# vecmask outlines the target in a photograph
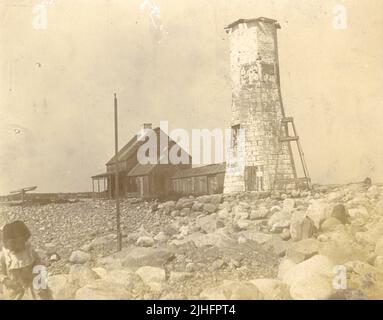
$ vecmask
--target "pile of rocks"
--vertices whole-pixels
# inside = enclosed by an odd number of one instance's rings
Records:
[[[294,191],[289,194],[260,194],[248,193],[181,198],[177,201],[157,202],[138,202],[126,204],[124,227],[126,231],[123,251],[109,255],[115,246],[116,237],[107,223],[113,224],[112,203],[100,203],[100,215],[106,216],[102,231],[76,240],[73,249],[65,261],[66,273],[52,275],[49,283],[56,298],[77,299],[308,299],[383,299],[383,186],[361,184],[321,187],[309,192]],[[64,256],[59,250],[56,254]]]

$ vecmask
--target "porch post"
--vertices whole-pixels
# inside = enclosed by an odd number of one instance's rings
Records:
[[[92,177],[92,198],[94,202],[95,200],[95,195],[94,184],[94,180]]]
[[[113,177],[109,176],[107,183],[109,191],[109,199],[112,199],[112,178]]]

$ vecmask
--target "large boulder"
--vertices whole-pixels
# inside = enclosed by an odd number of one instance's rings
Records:
[[[218,208],[216,204],[208,203],[203,205],[203,210],[209,213],[213,213],[218,210],[216,209]]]
[[[232,216],[233,216],[235,220],[248,219],[249,217],[249,213],[247,208],[246,210],[243,206],[237,205],[232,208]]]
[[[82,287],[83,286],[89,282],[96,280],[100,278],[97,273],[88,266],[86,265],[72,265],[70,268],[69,272],[68,277],[72,283],[75,283],[78,287]]]
[[[244,231],[239,234],[245,238],[245,239],[253,241],[259,244],[264,244],[272,240],[272,235],[265,233],[253,231]]]
[[[273,251],[275,255],[277,255],[279,257],[285,256],[286,252],[289,247],[291,243],[291,240],[287,241],[282,239],[280,236],[281,235],[272,235],[272,238],[264,244],[265,248],[266,248]]]
[[[273,279],[255,279],[255,280],[248,281],[255,285],[261,293],[263,296],[265,300],[290,300],[291,298],[288,285],[279,280]]]
[[[330,217],[336,218],[338,220],[343,224],[351,223],[350,222],[350,216],[349,216],[347,208],[342,204],[337,204],[332,208]]]
[[[345,195],[345,191],[343,190],[338,190],[340,189],[336,190],[335,190],[327,194],[327,197],[328,201],[332,202],[336,202],[341,200],[344,196]]]
[[[229,237],[222,231],[220,231],[224,229],[220,229],[215,232],[206,234],[198,232],[193,233],[187,236],[181,240],[174,240],[170,243],[177,246],[181,246],[187,243],[192,242],[197,247],[211,246],[214,247],[224,247],[229,246],[234,243],[234,240]]]
[[[191,210],[195,212],[198,212],[203,210],[204,203],[199,202],[195,202],[192,207]]]
[[[198,201],[202,203],[208,203],[217,204],[221,203],[222,199],[222,194],[217,194],[213,195],[204,195],[197,198]]]
[[[344,264],[347,269],[347,287],[353,289],[362,291],[366,295],[368,299],[375,300],[383,300],[383,272],[382,270],[362,261],[351,261]]]
[[[356,235],[356,239],[360,242],[365,244],[374,245],[376,244],[383,234],[383,218],[380,218],[380,220],[371,224],[365,226],[366,230],[367,231],[357,232]]]
[[[138,294],[142,293],[145,289],[144,287],[144,283],[139,275],[128,270],[127,270],[121,269],[123,270],[113,270],[104,275],[103,280],[107,281],[107,282],[119,284],[123,285],[126,290],[133,293]]]
[[[216,194],[212,195],[209,195],[210,201],[210,203],[215,204],[219,204],[221,203],[223,199],[223,195],[221,194]]]
[[[92,271],[94,271],[99,278],[103,278],[108,272],[105,268],[101,267],[94,267],[93,266]]]
[[[328,205],[326,201],[322,199],[320,200],[312,200],[311,203],[308,208],[306,213],[309,218],[313,221],[315,227],[319,230],[321,223],[327,218],[327,214],[326,210]]]
[[[186,280],[192,278],[193,274],[189,272],[181,272],[171,271],[170,274],[169,278],[169,282],[181,282]]]
[[[215,214],[211,214],[211,215],[200,217],[196,220],[196,225],[200,228],[207,233],[211,233],[216,231],[219,228],[224,227],[224,225],[222,221],[218,219],[217,215]]]
[[[260,207],[260,208],[253,210],[251,210],[250,215],[250,220],[255,220],[268,218],[267,217],[269,213],[269,209],[268,211],[265,207]]]
[[[294,241],[300,241],[300,240],[309,238],[313,235],[314,231],[314,225],[313,221],[309,218],[308,218],[304,212],[299,211],[295,212],[294,212],[291,218],[290,227],[290,231],[291,239]]]
[[[222,233],[223,232],[216,232],[208,234],[203,234],[193,239],[194,242],[197,247],[212,246],[223,247],[229,243],[233,241]]]
[[[291,239],[291,235],[290,230],[289,228],[284,228],[286,229],[283,229],[281,234],[280,235],[282,240],[286,241]]]
[[[47,283],[52,293],[53,299],[56,300],[70,300],[74,299],[77,290],[78,290],[79,286],[78,286],[69,280],[71,279],[66,275],[61,274],[59,275],[55,275],[48,277],[48,279]]]
[[[377,256],[375,257],[374,266],[382,271],[383,271],[383,256]]]
[[[128,234],[127,236],[127,240],[132,243],[136,243],[139,238],[144,237],[152,237],[152,235],[145,229],[143,225],[141,225],[139,229],[136,231]]]
[[[348,210],[348,215],[349,213],[351,219],[351,223],[352,221],[357,219],[366,222],[368,221],[371,215],[370,214],[370,210],[366,206],[358,205],[357,207],[353,207],[349,209]]]
[[[383,256],[383,236],[381,236],[376,243],[375,248],[375,254],[378,256]]]
[[[174,252],[168,249],[160,248],[136,247],[131,248],[127,248],[113,255],[113,258],[121,259],[121,264],[123,267],[127,267],[134,270],[142,266],[146,266],[161,267],[163,266],[174,258]]]
[[[163,211],[164,213],[168,215],[171,211],[175,210],[176,206],[176,203],[173,201],[168,201],[158,205],[158,209]]]
[[[318,254],[320,245],[319,241],[315,239],[305,239],[294,243],[288,248],[286,257],[296,263],[299,263],[308,259],[312,257],[317,254]]]
[[[278,233],[282,232],[284,228],[288,228],[290,225],[291,217],[292,213],[288,211],[281,211],[273,214],[270,218],[268,222],[268,225],[271,232]]]
[[[97,260],[97,266],[106,270],[120,269],[123,267],[122,264],[122,260],[119,258],[111,256],[106,256],[108,257],[102,257]]]
[[[323,221],[320,227],[320,228],[323,233],[336,231],[339,227],[340,226],[342,226],[342,223],[337,219],[333,217],[330,217]]]
[[[241,219],[234,221],[233,226],[238,230],[245,230],[249,228],[252,224],[253,223],[249,220],[247,219]]]
[[[136,273],[142,280],[145,284],[149,284],[153,282],[164,282],[166,279],[165,269],[154,267],[149,266],[145,266],[140,268],[136,271]]]
[[[180,216],[180,210],[172,210],[170,213],[171,217],[176,218],[174,217]]]
[[[154,239],[152,237],[146,236],[142,236],[138,238],[136,244],[137,246],[146,247],[152,247],[154,244]]]
[[[363,182],[365,184],[363,185],[370,186],[371,186],[372,182],[372,179],[368,177],[366,177]]]
[[[185,217],[189,216],[191,212],[191,208],[186,207],[186,208],[181,209],[179,213],[179,214],[181,217]]]
[[[181,210],[185,208],[187,208],[191,209],[194,203],[194,200],[192,199],[186,198],[183,198],[179,199],[176,205],[176,209]]]
[[[142,285],[143,283],[140,277],[135,273],[131,271],[122,269],[123,270],[112,270],[106,273],[102,278],[104,280],[112,283],[116,283],[121,284],[129,291],[133,290],[137,287]]]
[[[217,216],[222,220],[224,221],[228,219],[230,215],[228,210],[227,208],[223,208],[221,209],[217,212]]]
[[[320,243],[319,254],[326,256],[331,259],[333,263],[338,264],[342,264],[348,261],[357,259],[360,260],[367,260],[369,256],[369,253],[364,246],[362,246],[355,242],[353,238],[345,231],[337,231],[331,233],[329,239]]]
[[[381,193],[378,186],[374,185],[372,186],[367,190],[367,194],[366,194],[368,198],[372,199],[370,200],[375,200],[379,198],[380,197],[380,193]]]
[[[284,258],[280,263],[278,269],[278,279],[282,281],[288,271],[292,269],[293,267],[297,265],[297,263],[296,263],[290,259],[286,258]]]
[[[75,264],[83,264],[89,261],[91,257],[90,254],[79,250],[76,250],[71,253],[69,260],[70,263]]]
[[[181,226],[179,229],[179,234],[175,237],[178,239],[182,239],[188,235],[189,233],[190,235],[190,227],[188,226]]]
[[[283,201],[282,206],[282,210],[286,212],[290,212],[290,213],[294,210],[296,203],[295,199],[287,198]]]
[[[249,282],[231,281],[225,281],[223,284],[217,287],[209,288],[203,290],[200,295],[200,298],[206,300],[262,300],[263,298],[261,293],[255,285]]]
[[[164,291],[168,291],[170,290],[170,286],[165,282],[151,282],[147,284],[147,287],[149,287],[150,291],[158,295],[162,295]]]
[[[161,204],[158,207],[159,209],[161,205],[163,206],[161,207],[170,207],[170,209],[174,209],[176,205],[175,201],[174,201],[170,200],[172,201],[167,201],[162,204]]]
[[[160,243],[165,243],[167,242],[169,238],[165,233],[166,232],[160,231],[154,238],[154,240]]]
[[[334,264],[326,256],[317,255],[292,267],[284,274],[283,281],[290,286],[290,293],[293,298],[299,300],[320,300],[329,299],[334,292],[333,283],[332,283],[334,274],[333,272]]]
[[[166,236],[172,237],[173,236],[178,233],[179,229],[178,226],[173,223],[169,224],[163,227],[163,229],[162,229]]]
[[[132,296],[124,287],[123,285],[118,283],[105,281],[106,280],[101,280],[96,280],[92,282],[77,290],[75,297],[78,300],[131,300]]]

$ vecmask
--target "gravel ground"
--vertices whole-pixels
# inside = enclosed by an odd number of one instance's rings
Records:
[[[116,219],[115,202],[108,200],[101,200],[93,201],[90,199],[84,199],[77,202],[41,205],[27,205],[22,208],[21,206],[12,206],[5,204],[0,205],[1,212],[10,220],[21,220],[25,222],[30,229],[32,234],[32,242],[37,250],[44,255],[46,251],[47,247],[53,247],[62,259],[50,266],[52,271],[56,272],[63,268],[72,251],[78,249],[95,238],[117,232],[115,230]],[[125,200],[121,202],[121,227],[124,236],[139,229],[142,225],[147,230],[155,233],[169,222],[169,217],[158,212],[151,212],[151,207],[153,203],[134,200]],[[103,255],[110,254],[115,250],[115,246],[107,248],[102,248],[103,252],[97,253]]]

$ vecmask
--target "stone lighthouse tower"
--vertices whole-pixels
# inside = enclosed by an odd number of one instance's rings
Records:
[[[231,142],[226,167],[224,193],[247,191],[266,191],[295,188],[298,181],[290,141],[298,141],[298,136],[290,137],[288,131],[288,124],[293,119],[285,117],[280,89],[277,38],[277,31],[280,27],[276,20],[261,17],[254,19],[241,19],[231,24],[226,28],[230,41],[230,51],[232,94]],[[306,178],[306,168],[304,164],[304,170]]]

